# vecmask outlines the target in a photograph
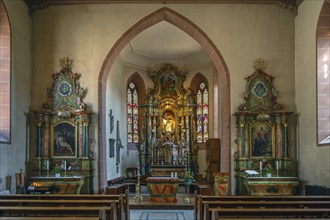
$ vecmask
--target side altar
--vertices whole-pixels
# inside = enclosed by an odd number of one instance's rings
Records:
[[[84,177],[82,176],[64,176],[60,177],[48,176],[38,176],[34,177],[30,177],[29,180],[29,184],[28,189],[34,192],[48,191],[54,194],[80,194],[81,189],[84,183]]]
[[[277,102],[278,93],[273,84],[274,77],[264,72],[265,64],[264,60],[259,59],[255,63],[255,72],[246,78],[246,89],[244,95],[245,102],[239,106],[238,111],[234,113],[236,120],[236,126],[235,153],[234,157],[236,192],[237,195],[243,195],[247,194],[254,195],[291,195],[295,193],[299,183],[297,176],[297,166],[294,136],[294,124],[290,123],[292,113],[285,110],[283,105]]]
[[[91,120],[92,112],[88,110],[83,100],[86,93],[85,89],[80,86],[79,80],[81,75],[72,71],[73,60],[66,57],[60,59],[61,71],[52,75],[53,82],[47,92],[48,97],[47,102],[43,103],[42,108],[38,110],[32,110],[32,115],[36,116],[34,122],[30,124],[32,132],[31,140],[35,140],[36,145],[31,148],[30,153],[32,160],[29,161],[28,182],[36,186],[40,185],[55,186],[55,193],[93,193],[94,189],[94,157],[90,147],[92,139],[93,131]],[[71,189],[64,189],[68,187]]]
[[[297,177],[285,177],[273,176],[271,177],[242,177],[248,193],[250,195],[257,195],[261,196],[266,195],[293,195],[295,192],[297,186],[298,188],[299,182]]]

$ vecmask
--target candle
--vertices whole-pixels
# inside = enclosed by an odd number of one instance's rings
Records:
[[[276,164],[276,169],[278,172],[279,168],[279,161],[277,159]]]
[[[260,172],[262,169],[262,161],[260,161]]]
[[[49,171],[49,161],[46,161],[46,170]]]
[[[137,173],[139,176],[140,172],[140,165],[138,161],[137,163]]]

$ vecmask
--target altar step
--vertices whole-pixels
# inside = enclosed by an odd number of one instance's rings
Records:
[[[130,210],[144,209],[155,210],[193,210],[194,208],[194,201],[193,196],[191,193],[189,196],[189,202],[185,201],[186,195],[182,194],[178,194],[177,197],[177,202],[149,202],[149,195],[147,194],[142,194],[143,201],[142,202],[138,202],[134,200],[134,194],[132,194],[128,197],[130,197],[129,202],[129,206]]]

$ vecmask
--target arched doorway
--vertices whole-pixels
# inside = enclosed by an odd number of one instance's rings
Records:
[[[98,106],[99,111],[98,150],[99,159],[98,162],[98,185],[99,191],[102,191],[105,187],[107,183],[106,174],[106,128],[102,123],[106,121],[106,82],[111,68],[114,62],[117,58],[119,54],[129,41],[146,29],[155,24],[162,21],[166,21],[181,29],[199,43],[212,61],[216,69],[217,75],[215,78],[221,82],[220,91],[222,103],[221,116],[221,146],[221,170],[228,172],[230,171],[230,86],[230,82],[228,70],[222,57],[219,51],[213,43],[203,31],[193,23],[186,18],[171,9],[164,7],[147,16],[138,22],[123,35],[115,44],[108,54],[103,63],[98,80],[98,95],[99,99]],[[218,113],[215,112],[214,132],[218,138]],[[214,105],[218,105],[218,99],[214,101]],[[218,87],[217,83],[214,84]]]

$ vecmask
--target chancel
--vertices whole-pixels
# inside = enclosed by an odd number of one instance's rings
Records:
[[[268,218],[329,218],[330,206],[330,122],[329,43],[330,29],[330,0],[257,0],[190,0],[157,1],[153,0],[75,0],[0,0],[0,218],[62,218],[133,219],[173,219]]]

